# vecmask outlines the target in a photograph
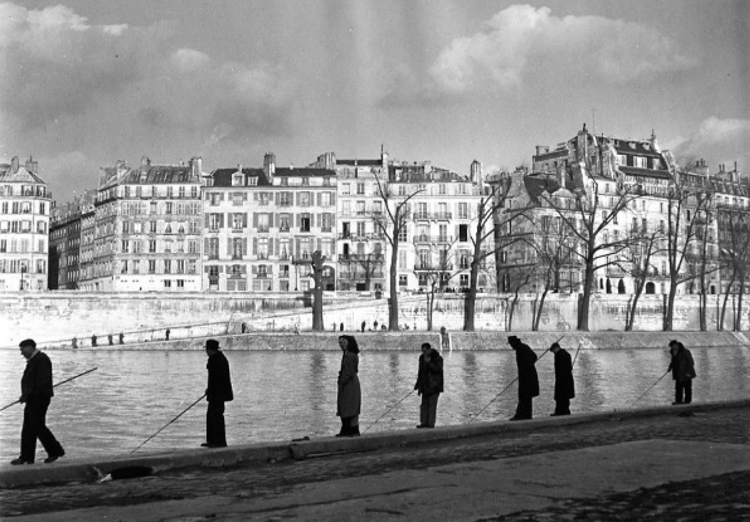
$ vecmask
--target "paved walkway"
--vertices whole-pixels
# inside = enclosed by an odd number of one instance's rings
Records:
[[[683,408],[670,409],[658,416],[606,418],[584,424],[564,425],[551,418],[529,423],[512,423],[526,428],[466,438],[389,447],[372,451],[240,466],[228,469],[192,468],[136,479],[7,490],[0,490],[0,515],[18,521],[99,520],[137,521],[270,520],[606,520],[728,520],[750,520],[750,405],[691,412]]]

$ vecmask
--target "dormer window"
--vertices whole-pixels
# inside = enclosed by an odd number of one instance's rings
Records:
[[[243,186],[244,184],[244,175],[241,173],[237,173],[232,176],[232,186]]]
[[[258,182],[258,177],[256,176],[250,176],[252,177],[248,177],[247,182],[248,186],[257,186]]]

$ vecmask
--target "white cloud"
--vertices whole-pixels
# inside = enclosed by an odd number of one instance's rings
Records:
[[[466,93],[513,89],[519,89],[533,74],[547,82],[565,82],[584,76],[611,83],[624,83],[639,79],[650,79],[663,72],[686,69],[695,65],[692,59],[677,53],[674,43],[656,29],[639,24],[595,16],[573,16],[555,17],[548,7],[535,8],[527,5],[514,5],[497,13],[487,22],[483,31],[453,40],[438,55],[429,68],[423,94],[460,95]]]
[[[171,59],[174,66],[179,70],[183,72],[188,72],[197,70],[206,67],[209,62],[209,56],[203,52],[193,49],[184,48],[178,50],[172,54]]]
[[[721,119],[713,116],[704,120],[692,136],[672,145],[672,149],[678,161],[683,163],[689,160],[706,159],[713,172],[718,164],[724,164],[731,168],[736,160],[740,169],[746,172],[750,171],[750,119]]]

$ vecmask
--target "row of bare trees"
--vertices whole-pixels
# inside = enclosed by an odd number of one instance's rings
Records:
[[[532,318],[532,329],[538,330],[545,302],[550,292],[580,292],[577,322],[577,330],[588,331],[591,299],[602,273],[629,275],[633,285],[624,329],[633,330],[639,301],[649,281],[661,281],[667,285],[663,322],[664,331],[672,330],[678,289],[687,287],[700,296],[700,328],[708,329],[707,311],[711,276],[721,271],[728,285],[719,284],[719,291],[724,293],[719,328],[723,325],[731,294],[735,293],[733,329],[739,329],[745,283],[750,269],[750,220],[747,212],[716,207],[712,192],[707,186],[686,182],[680,176],[656,198],[650,197],[637,185],[620,185],[616,191],[600,193],[602,182],[594,180],[589,187],[564,192],[564,198],[544,191],[537,203],[507,209],[506,201],[513,188],[509,177],[490,185],[477,201],[473,219],[468,262],[456,267],[448,260],[455,256],[455,243],[439,246],[438,261],[422,268],[430,330],[436,295],[454,278],[468,269],[468,285],[464,295],[464,331],[474,331],[480,275],[502,287],[502,280],[512,283],[499,290],[512,294],[507,328],[511,330],[514,310],[520,294],[533,288],[537,295]],[[394,186],[376,178],[379,198],[383,201],[382,212],[371,215],[372,221],[390,249],[390,293],[388,326],[391,331],[399,330],[398,273],[398,251],[407,225],[413,221],[409,203],[424,190],[415,189],[407,194],[395,192]],[[312,259],[314,285],[313,330],[323,330],[322,283],[325,257],[316,252]],[[497,273],[487,273],[488,261],[503,258],[516,245],[533,253],[532,258],[512,264],[502,263]],[[639,200],[661,203],[664,209],[660,223],[647,222],[644,209],[639,213]],[[613,226],[626,217],[630,218],[628,226]],[[580,274],[580,281],[562,276],[566,274]]]

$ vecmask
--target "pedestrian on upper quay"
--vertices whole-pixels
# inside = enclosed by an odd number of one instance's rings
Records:
[[[165,340],[169,341],[171,332],[172,331],[168,328],[167,327],[165,334]]]
[[[420,423],[416,428],[434,428],[436,420],[436,412],[439,395],[444,391],[443,359],[439,352],[433,348],[430,343],[425,342],[421,346],[422,353],[419,358],[418,375],[414,388],[422,398],[420,409]]]
[[[667,371],[672,371],[672,376],[675,383],[675,396],[674,405],[683,404],[690,404],[692,400],[692,380],[697,376],[694,367],[694,361],[690,351],[680,342],[676,340],[672,340],[669,344],[671,357],[671,361]]]
[[[221,349],[218,341],[214,339],[206,340],[205,348],[208,358],[207,368],[208,374],[208,385],[206,391],[208,406],[206,416],[206,442],[200,445],[211,448],[227,446],[224,414],[225,410],[225,402],[233,401],[233,394],[229,364]]]
[[[96,347],[97,345],[97,337],[94,333],[91,337],[91,343],[92,347]]]
[[[341,368],[338,377],[337,414],[341,419],[341,429],[337,437],[350,436],[359,436],[359,416],[361,409],[361,389],[358,374],[358,355],[360,351],[358,344],[354,336],[342,334],[339,338],[339,346],[342,352]]]
[[[575,397],[574,381],[572,371],[572,362],[570,354],[556,342],[551,345],[550,350],[554,355],[555,383],[554,394],[554,398],[556,405],[555,411],[550,416],[570,415],[570,400]]]
[[[537,372],[535,368],[535,364],[538,358],[534,351],[527,345],[521,342],[519,338],[515,336],[508,336],[508,342],[512,348],[516,353],[516,360],[518,372],[518,402],[515,415],[510,419],[511,421],[532,419],[533,410],[533,398],[539,395],[539,385]]]
[[[362,321],[361,326],[361,332],[365,332],[366,326],[366,321]]]
[[[48,455],[44,462],[50,464],[66,454],[64,449],[46,425],[46,414],[53,395],[52,370],[52,365],[48,355],[36,349],[36,342],[32,339],[26,339],[19,344],[20,350],[27,362],[21,381],[21,395],[18,402],[25,404],[23,426],[21,434],[21,452],[19,458],[12,460],[11,465],[34,464],[37,440],[38,438]]]

